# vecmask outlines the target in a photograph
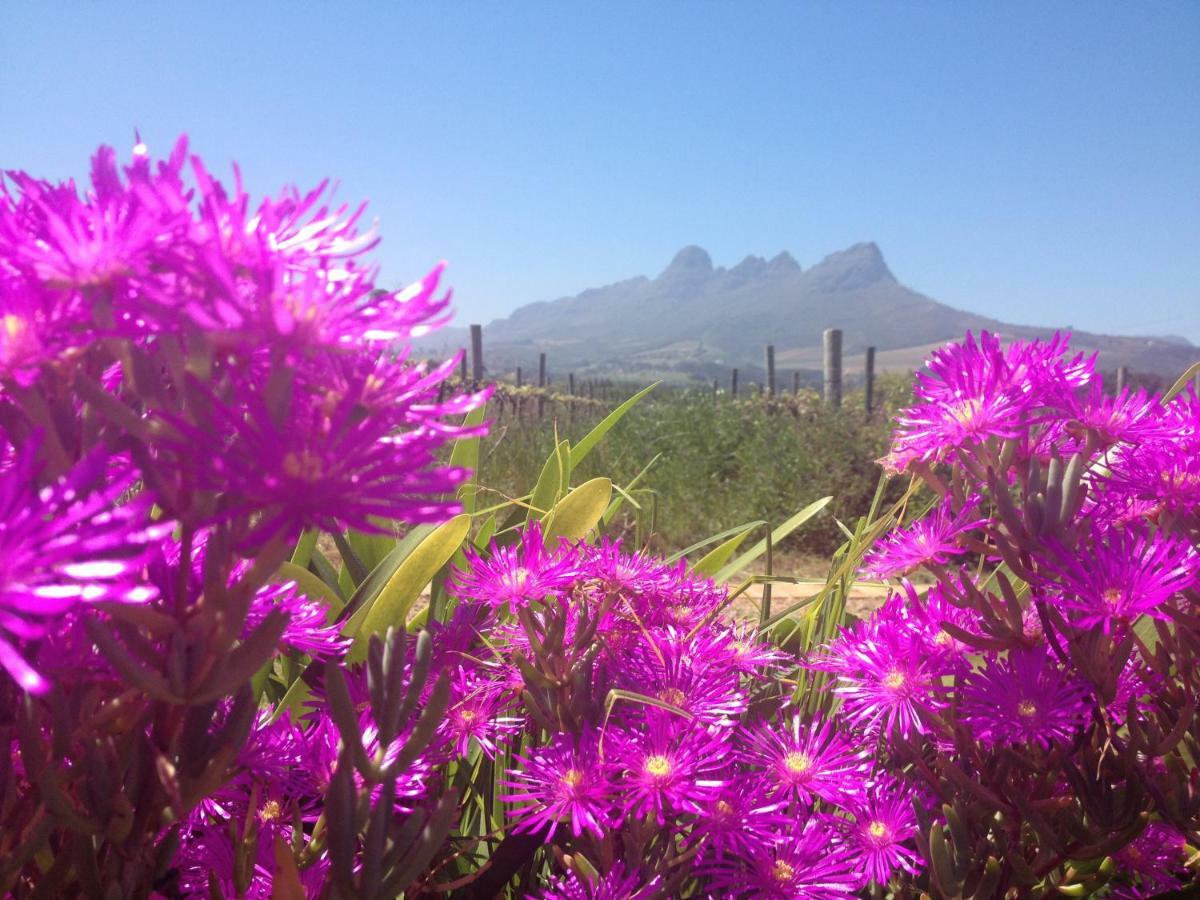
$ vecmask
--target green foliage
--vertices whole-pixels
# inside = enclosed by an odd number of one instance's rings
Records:
[[[876,392],[882,408],[867,418],[860,394],[849,394],[841,412],[823,410],[812,394],[771,405],[755,400],[733,402],[723,395],[715,401],[710,391],[672,391],[661,385],[616,423],[583,461],[574,443],[602,420],[606,409],[591,402],[577,406],[547,405],[544,418],[538,418],[536,406],[525,403],[518,417],[513,400],[491,404],[488,415],[494,422],[491,435],[483,440],[480,483],[502,496],[517,497],[548,474],[547,482],[557,478],[542,468],[558,442],[570,440],[574,481],[604,475],[619,485],[629,485],[652,457],[657,457],[634,491],[645,525],[652,517],[656,550],[674,550],[748,521],[782,522],[796,512],[798,498],[834,497],[826,513],[808,522],[791,537],[784,549],[827,555],[845,539],[836,522],[855,518],[870,505],[880,476],[876,459],[887,451],[890,411],[909,399],[907,378],[881,377]],[[884,500],[895,500],[900,487],[892,487]],[[635,510],[626,503],[623,514],[630,519]]]

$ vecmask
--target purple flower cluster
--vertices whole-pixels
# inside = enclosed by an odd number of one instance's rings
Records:
[[[891,745],[894,765],[922,781],[946,816],[926,817],[921,830],[945,831],[945,842],[928,841],[941,890],[953,895],[983,884],[997,896],[1039,885],[1089,892],[1111,883],[1117,896],[1145,896],[1185,884],[1181,874],[1200,831],[1195,748],[1200,729],[1200,504],[1195,465],[1200,456],[1200,402],[1192,386],[1168,398],[1138,392],[1104,393],[1092,359],[1068,355],[1066,338],[1007,345],[985,333],[936,352],[915,382],[916,405],[900,414],[886,468],[913,473],[934,498],[926,514],[897,528],[865,555],[861,572],[871,578],[926,577],[920,588],[906,580],[869,619],[855,623],[805,663],[833,674],[846,719]],[[989,872],[989,856],[1003,864]]]
[[[455,396],[444,384],[456,361],[436,367],[409,359],[409,340],[446,321],[450,294],[438,292],[442,266],[401,291],[379,290],[365,254],[378,242],[373,230],[362,230],[363,209],[331,205],[326,187],[254,201],[241,186],[221,184],[181,138],[165,160],[155,162],[140,140],[124,167],[108,147],[93,156],[89,186],[49,182],[15,170],[0,178],[0,738],[12,748],[12,762],[0,767],[0,794],[8,798],[0,824],[0,894],[71,895],[262,894],[287,847],[302,861],[297,878],[318,894],[325,879],[357,884],[355,830],[329,853],[311,844],[329,795],[354,809],[356,796],[390,796],[399,816],[440,809],[432,770],[466,745],[414,714],[378,717],[376,707],[410,683],[415,701],[454,702],[449,720],[465,730],[472,717],[495,720],[495,690],[485,678],[445,688],[427,680],[422,656],[401,666],[395,645],[381,651],[389,664],[348,666],[342,680],[370,700],[357,735],[371,748],[348,762],[338,757],[345,738],[326,714],[309,720],[268,714],[289,687],[342,668],[352,641],[331,588],[308,569],[304,588],[278,570],[293,553],[304,570],[318,528],[346,541],[395,534],[400,523],[440,522],[459,510],[454,493],[469,472],[444,464],[447,444],[486,429],[457,423],[487,400],[487,391]]]
[[[521,699],[524,725],[502,737],[512,765],[501,777],[514,833],[560,849],[575,861],[543,896],[676,896],[697,889],[719,896],[821,897],[853,895],[870,883],[886,885],[894,874],[920,871],[913,790],[885,772],[872,749],[871,731],[840,718],[799,712],[780,688],[787,657],[745,626],[731,625],[723,614],[727,592],[677,566],[622,552],[616,542],[551,546],[533,524],[516,544],[493,545],[488,553],[473,555],[454,581],[462,608],[481,601],[487,617],[476,624],[486,635],[495,680]],[[608,878],[621,882],[621,893],[607,893]],[[623,864],[610,862],[615,848]]]

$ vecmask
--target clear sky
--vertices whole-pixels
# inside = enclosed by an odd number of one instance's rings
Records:
[[[805,266],[856,241],[875,240],[900,281],[941,301],[1011,321],[1130,333],[1177,333],[1200,339],[1200,2],[743,3],[709,2],[254,3],[0,2],[0,165],[54,178],[83,175],[88,154],[101,141],[127,152],[137,127],[153,151],[164,152],[181,131],[219,172],[237,159],[256,193],[337,176],[343,200],[369,199],[385,240],[377,254],[385,283],[409,282],[442,257],[449,260],[461,324],[637,274],[656,274],[685,243],[701,244],[721,266],[787,249]]]

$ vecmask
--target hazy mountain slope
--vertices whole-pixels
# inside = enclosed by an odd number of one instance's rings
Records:
[[[638,277],[552,301],[529,304],[484,327],[487,368],[498,373],[520,363],[530,370],[539,351],[545,351],[555,371],[600,372],[710,374],[737,364],[751,371],[762,365],[763,345],[774,343],[780,368],[816,368],[819,364],[822,331],[833,326],[843,330],[848,370],[856,368],[855,358],[867,346],[878,347],[880,368],[911,368],[935,345],[984,328],[1015,338],[1051,335],[1053,330],[1011,325],[941,304],[897,282],[875,243],[862,243],[833,254],[806,270],[785,252],[768,261],[751,255],[732,268],[715,268],[706,250],[685,246],[656,278]],[[1133,369],[1170,376],[1180,372],[1200,356],[1200,350],[1177,338],[1140,338],[1098,335],[1076,331],[1074,344],[1079,350],[1100,351],[1102,367],[1128,366]],[[465,332],[456,329],[430,337],[426,349],[452,349],[465,344]]]

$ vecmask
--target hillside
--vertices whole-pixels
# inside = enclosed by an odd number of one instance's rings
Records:
[[[780,369],[814,370],[819,367],[822,330],[832,327],[843,329],[847,372],[854,374],[866,346],[876,346],[881,370],[917,367],[934,346],[984,328],[1015,338],[1048,336],[1053,330],[1004,323],[942,304],[897,282],[875,243],[860,243],[831,255],[805,270],[786,251],[770,260],[750,255],[732,268],[714,267],[708,252],[697,246],[684,247],[656,278],[641,276],[552,301],[528,304],[484,327],[487,368],[498,373],[522,364],[530,372],[540,351],[546,352],[553,368],[560,372],[710,376],[740,365],[752,378],[761,370],[764,344],[774,343]],[[1073,344],[1078,350],[1099,351],[1103,369],[1124,365],[1135,371],[1174,376],[1200,357],[1200,349],[1174,336],[1159,338],[1098,335],[1076,330]],[[427,350],[452,350],[466,344],[464,329],[433,335],[425,346]]]

